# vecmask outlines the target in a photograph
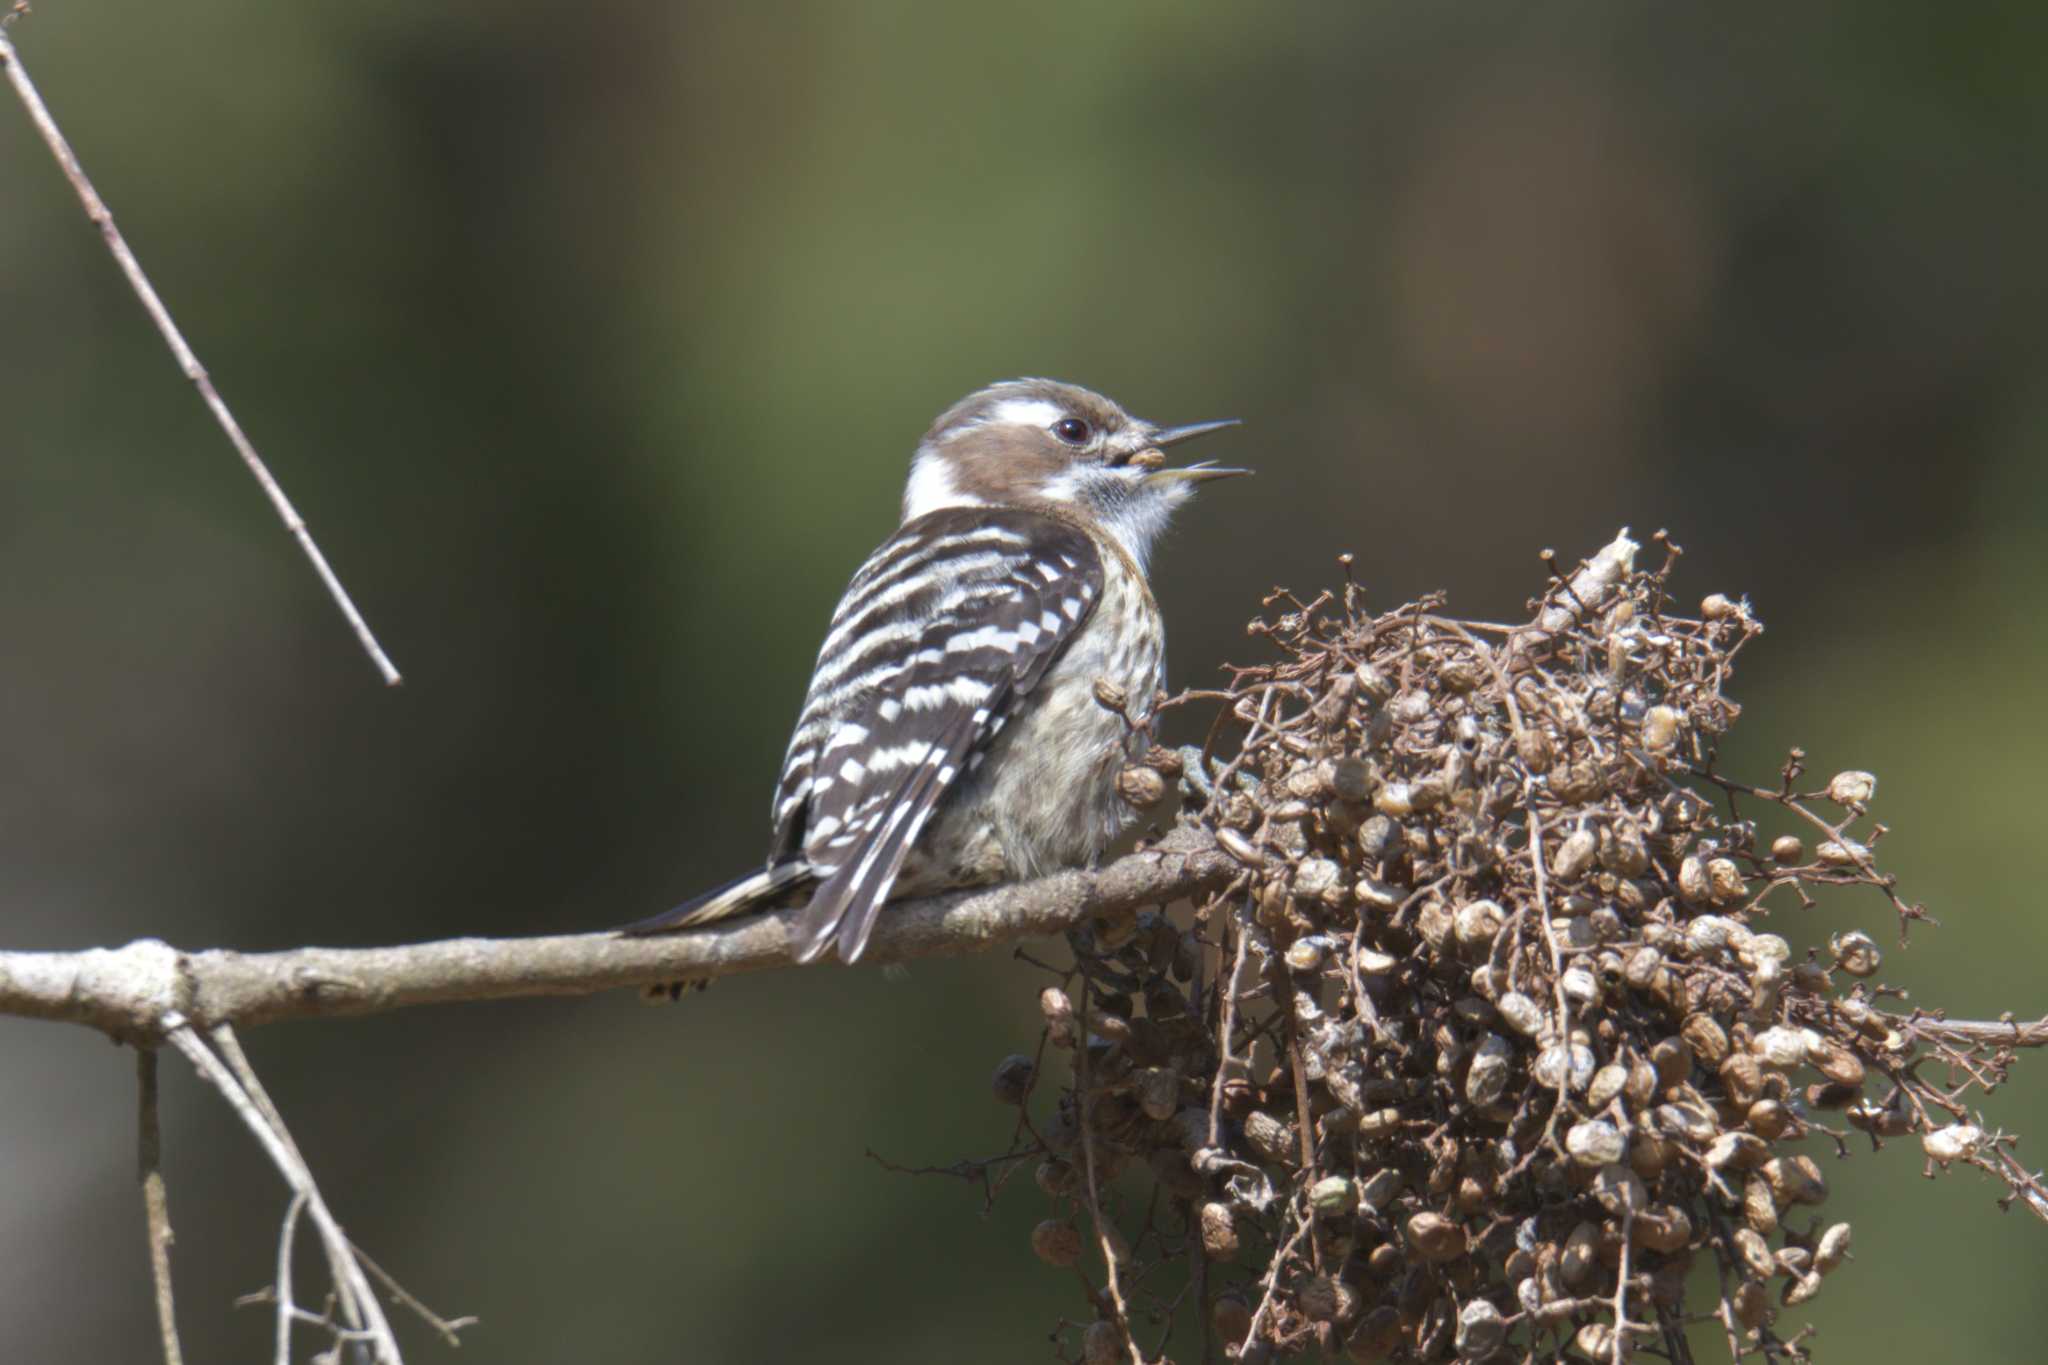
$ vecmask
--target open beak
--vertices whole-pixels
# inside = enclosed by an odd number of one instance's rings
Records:
[[[1161,429],[1154,433],[1145,452],[1141,452],[1136,461],[1163,463],[1163,457],[1156,453],[1164,448],[1240,424],[1238,419],[1224,419]],[[1155,468],[1146,478],[1147,483],[1200,482],[1249,474],[1250,469],[1223,467],[1207,461],[1183,467]],[[1153,456],[1151,460],[1144,460],[1147,455]]]

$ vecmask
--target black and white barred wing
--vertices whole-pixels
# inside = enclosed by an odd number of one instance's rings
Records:
[[[857,959],[911,849],[949,790],[969,771],[1085,621],[1102,592],[1103,567],[1087,535],[1054,519],[1011,510],[966,508],[935,511],[904,526],[856,575],[833,618],[779,784],[771,868],[800,860],[819,881],[799,930],[799,958],[808,962],[836,940],[843,959]]]

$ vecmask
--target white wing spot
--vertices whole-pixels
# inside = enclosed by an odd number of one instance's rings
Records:
[[[1069,597],[1062,600],[1061,605],[1062,612],[1071,620],[1078,620],[1080,615],[1083,603],[1077,598]]]
[[[862,764],[856,759],[849,757],[842,765],[839,771],[839,775],[843,780],[856,785],[864,778],[866,771]]]

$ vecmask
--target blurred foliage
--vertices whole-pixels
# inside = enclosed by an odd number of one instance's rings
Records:
[[[1688,544],[1680,584],[1750,593],[1771,629],[1743,675],[1748,733],[1881,774],[1903,828],[1889,861],[1944,922],[1894,965],[1957,1011],[2048,1010],[2030,856],[2039,782],[2043,476],[2048,11],[2024,3],[1718,7],[775,4],[538,6],[44,0],[12,33],[159,287],[408,675],[385,694],[156,342],[18,111],[0,113],[1,882],[11,946],[76,946],[144,936],[253,947],[598,927],[652,911],[757,856],[770,780],[826,613],[855,563],[889,528],[908,449],[933,412],[990,378],[1043,372],[1091,384],[1158,420],[1244,416],[1237,450],[1261,477],[1206,496],[1161,556],[1178,683],[1258,649],[1239,632],[1267,585],[1322,586],[1342,549],[1383,604],[1443,586],[1463,613],[1515,613],[1537,547],[1583,553],[1626,523]],[[1039,1359],[1068,1285],[1041,1282],[1023,1247],[1040,1196],[1015,1188],[985,1223],[965,1186],[883,1174],[861,1150],[915,1163],[998,1149],[1008,1127],[985,1095],[986,1070],[1033,1027],[1031,980],[998,959],[921,968],[907,985],[826,969],[733,983],[661,1013],[616,998],[266,1030],[249,1041],[354,1235],[444,1311],[482,1314],[471,1348],[488,1360]],[[97,1040],[20,1024],[0,1031],[4,1353],[17,1360],[145,1359],[152,1348],[126,1065]],[[1903,1150],[1838,1190],[1865,1249],[1813,1314],[1835,1360],[2037,1357],[2043,1239],[1958,1181],[1927,1187]],[[166,1131],[186,1343],[196,1357],[256,1358],[269,1326],[228,1300],[265,1282],[283,1194],[224,1112],[169,1069]],[[1993,1113],[2048,1143],[2048,1078]]]

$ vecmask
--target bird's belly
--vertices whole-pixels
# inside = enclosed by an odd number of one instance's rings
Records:
[[[1090,629],[1083,631],[988,750],[982,763],[948,794],[910,856],[895,888],[898,896],[924,895],[952,887],[1025,879],[1095,862],[1129,825],[1135,816],[1116,794],[1116,775],[1145,742],[1096,699],[1096,680],[1105,679],[1123,690],[1134,719],[1146,716],[1162,680],[1163,640],[1156,609],[1148,593],[1120,573],[1111,577]],[[1128,629],[1111,629],[1111,622],[1128,622]]]

